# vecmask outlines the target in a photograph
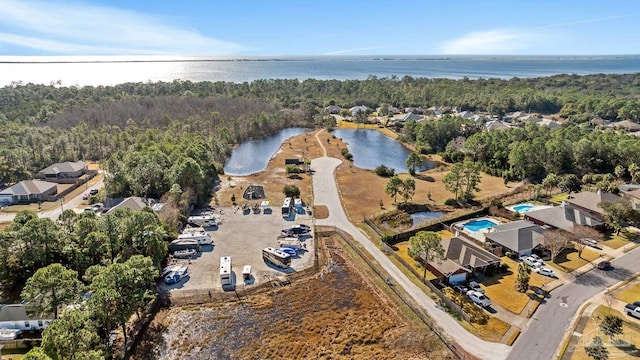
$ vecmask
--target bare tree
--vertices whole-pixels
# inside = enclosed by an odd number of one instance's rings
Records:
[[[603,240],[603,235],[598,231],[592,228],[585,226],[576,226],[574,229],[574,240],[577,246],[578,252],[579,257],[581,258],[582,252],[586,248],[587,244],[583,239],[592,239],[598,241]]]
[[[549,230],[544,233],[543,240],[543,244],[547,250],[551,253],[551,260],[554,261],[561,251],[567,247],[569,243],[572,238],[569,233],[559,230]]]

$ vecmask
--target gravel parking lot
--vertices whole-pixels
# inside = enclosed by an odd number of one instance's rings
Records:
[[[162,285],[165,290],[181,290],[210,289],[222,291],[219,272],[221,256],[232,256],[232,273],[235,287],[239,289],[268,281],[269,279],[311,267],[314,260],[314,239],[311,235],[301,239],[307,250],[300,251],[292,260],[291,267],[287,269],[278,268],[265,262],[262,258],[262,249],[266,247],[278,247],[277,238],[281,230],[294,224],[303,224],[312,225],[312,215],[303,214],[296,214],[287,219],[282,218],[280,208],[276,207],[266,214],[262,209],[258,215],[252,211],[243,213],[241,209],[234,212],[234,208],[215,208],[215,214],[221,214],[220,219],[221,224],[217,227],[206,229],[213,239],[214,245],[202,246],[202,252],[193,260],[178,260],[178,264],[189,264],[189,275],[177,284],[173,285]],[[242,271],[245,265],[252,265],[252,276],[250,280],[243,280]]]

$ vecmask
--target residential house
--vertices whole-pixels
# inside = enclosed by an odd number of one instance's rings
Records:
[[[505,114],[503,118],[504,121],[509,123],[514,121],[518,119],[520,117],[524,115],[522,112],[518,111],[517,112],[509,113]]]
[[[64,181],[70,179],[74,182],[87,173],[87,164],[81,160],[76,162],[65,162],[53,164],[43,169],[36,174],[35,178],[53,182],[63,182],[68,183],[71,181]]]
[[[603,119],[600,117],[594,117],[590,122],[592,126],[606,126],[610,124],[611,122],[611,121],[604,119]]]
[[[411,113],[407,113],[402,116],[399,121],[404,122],[411,120],[418,121],[420,121],[424,119],[424,116],[415,114],[410,112]]]
[[[342,110],[340,106],[334,105],[330,105],[325,108],[328,114],[339,114],[341,110]]]
[[[359,106],[355,106],[349,109],[349,110],[353,116],[357,115],[359,113],[367,113],[369,107],[362,105]]]
[[[15,330],[14,337],[24,331],[39,331],[43,330],[53,322],[53,316],[41,318],[36,318],[28,316],[25,309],[24,304],[8,304],[4,305],[0,304],[0,329]]]
[[[600,219],[604,219],[604,210],[598,205],[602,202],[616,202],[622,198],[619,196],[611,193],[599,191],[595,192],[582,192],[571,195],[569,199],[566,200],[566,202]]]
[[[394,106],[390,105],[389,104],[388,109],[389,114],[400,114],[401,112],[401,110]]]
[[[473,112],[468,111],[465,111],[458,113],[456,116],[466,119],[470,119],[474,117],[474,116]]]
[[[602,226],[604,223],[597,217],[581,209],[568,204],[563,201],[562,205],[544,209],[527,211],[524,215],[525,220],[528,220],[536,224],[544,227],[560,229],[574,234],[576,226],[585,226],[594,228]]]
[[[476,114],[469,118],[472,120],[478,123],[484,123],[488,121],[489,121],[489,117],[488,119],[485,115],[480,114]]]
[[[407,107],[404,109],[404,113],[411,113],[418,114],[422,114],[424,113],[424,109],[420,106],[416,107]]]
[[[624,120],[622,121],[616,122],[612,124],[614,128],[617,128],[624,129],[630,132],[636,132],[640,131],[640,124],[628,120]]]
[[[55,194],[57,194],[57,188],[58,184],[40,180],[23,180],[13,186],[0,190],[0,203],[10,204],[24,202],[38,202],[52,200]]]
[[[110,205],[107,213],[110,213],[119,209],[129,208],[135,211],[139,211],[147,207],[152,205],[149,200],[141,197],[130,197],[122,199],[110,199],[106,203]],[[115,206],[111,204],[116,203]]]
[[[530,255],[534,249],[543,243],[543,235],[546,230],[530,221],[526,220],[521,220],[494,226],[485,236],[486,241],[502,246],[503,253],[510,252],[514,253],[520,256]]]
[[[544,118],[540,121],[539,121],[538,125],[542,126],[546,126],[551,129],[553,129],[560,126],[560,124],[554,120],[552,119],[546,118]]]
[[[631,202],[632,208],[636,210],[640,210],[640,185],[625,184],[619,186],[620,191],[624,198]]]
[[[525,114],[520,116],[516,119],[513,119],[521,123],[532,122],[538,123],[543,119],[541,119],[534,115],[529,114]]]
[[[483,272],[491,265],[499,265],[501,259],[476,244],[458,237],[452,237],[454,238],[444,239],[440,242],[445,252],[445,260],[438,262],[428,263],[426,266],[428,270],[438,277],[444,279],[449,283],[460,283],[468,280],[469,275],[478,272]]]
[[[483,129],[486,131],[490,131],[505,130],[510,128],[512,126],[507,123],[502,121],[497,120],[493,120],[484,124]]]

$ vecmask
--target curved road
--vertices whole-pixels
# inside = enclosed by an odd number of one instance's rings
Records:
[[[316,224],[335,226],[347,232],[367,250],[385,269],[398,285],[403,287],[408,294],[421,306],[426,310],[431,317],[444,331],[451,338],[468,352],[484,359],[504,359],[508,356],[510,349],[507,345],[480,340],[468,332],[444,311],[437,308],[435,302],[410,280],[366,237],[348,219],[342,207],[333,171],[343,162],[337,158],[325,157],[313,159],[310,166],[314,169],[313,181],[314,205],[326,205],[329,210],[329,215],[327,219],[316,220]]]
[[[523,354],[527,354],[526,359],[542,359],[546,360],[556,358],[559,345],[566,333],[571,330],[571,321],[575,314],[582,304],[607,288],[640,272],[640,262],[638,258],[640,251],[640,247],[612,261],[612,267],[609,271],[595,270],[587,272],[570,283],[564,285],[552,292],[546,302],[540,306],[529,322],[528,328],[522,333],[516,342],[508,359],[524,359]]]

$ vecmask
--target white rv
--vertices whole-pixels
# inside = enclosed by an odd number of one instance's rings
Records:
[[[198,240],[196,239],[176,239],[171,242],[169,246],[169,251],[173,252],[181,250],[193,249],[197,251],[200,251],[200,245]]]
[[[232,275],[231,271],[232,267],[231,258],[230,256],[223,256],[220,260],[220,278],[222,287],[232,285]]]
[[[188,233],[184,233],[179,235],[177,240],[193,239],[198,241],[199,245],[209,245],[213,244],[213,240],[209,234],[203,231],[203,232]]]
[[[278,240],[278,246],[281,247],[287,247],[296,250],[302,249],[304,246],[301,241],[294,237],[286,237]]]
[[[191,224],[194,224],[200,226],[218,226],[217,217],[213,215],[202,215],[200,216],[192,216],[188,217],[187,222]]]

